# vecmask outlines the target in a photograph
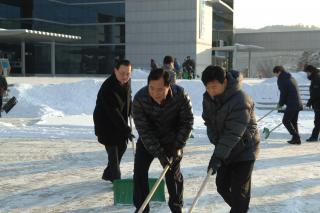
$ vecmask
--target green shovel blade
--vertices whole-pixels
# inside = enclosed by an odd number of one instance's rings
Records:
[[[270,130],[268,128],[264,128],[263,131],[264,138],[267,139],[270,135]]]
[[[115,206],[117,204],[132,204],[133,202],[133,180],[131,179],[121,179],[113,181],[114,202]],[[165,198],[164,181],[162,180],[158,188],[150,201],[165,202]],[[149,178],[149,191],[158,179],[153,178]]]

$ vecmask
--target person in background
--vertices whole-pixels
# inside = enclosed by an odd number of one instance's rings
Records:
[[[151,164],[154,158],[158,158],[162,166],[170,165],[170,170],[165,174],[166,183],[169,195],[169,207],[173,213],[181,213],[183,205],[183,177],[180,168],[180,162],[182,159],[182,151],[185,146],[190,134],[193,124],[193,117],[192,108],[189,96],[185,92],[183,88],[175,84],[171,84],[170,76],[168,72],[162,69],[157,69],[150,72],[148,79],[148,85],[139,90],[136,94],[133,101],[133,115],[135,126],[139,135],[134,163],[134,189],[133,198],[135,207],[137,212],[143,203],[149,193],[148,184],[148,172]],[[144,212],[149,212],[149,206],[147,206]],[[174,159],[170,163],[170,158]]]
[[[163,62],[163,66],[162,68],[169,73],[170,78],[170,82],[171,84],[175,84],[176,82],[176,72],[174,68],[174,61],[172,56],[167,55],[167,56],[164,57]]]
[[[129,60],[119,60],[115,66],[114,71],[109,78],[104,81],[98,93],[95,107],[93,115],[95,133],[100,143],[104,145],[108,156],[108,164],[102,175],[102,179],[108,181],[112,182],[117,179],[121,179],[120,164],[123,155],[126,150],[128,141],[133,139],[132,130],[130,126],[128,126],[128,119],[131,113],[131,86],[130,82],[131,76],[131,65]]]
[[[154,59],[151,59],[150,64],[151,71],[157,69],[157,64],[156,64]]]
[[[248,212],[251,195],[251,178],[254,165],[256,159],[259,151],[260,138],[254,111],[254,104],[252,99],[241,88],[241,82],[242,76],[236,71],[226,71],[219,66],[209,66],[203,71],[201,79],[207,91],[203,94],[203,111],[202,116],[206,127],[209,140],[215,147],[208,166],[208,173],[211,169],[213,175],[217,172],[216,180],[217,190],[224,200],[231,208],[230,213],[244,213]]]
[[[184,62],[182,66],[183,66],[184,73],[185,72],[187,72],[189,80],[190,79],[194,79],[195,77],[195,63],[193,59],[192,60],[190,56],[187,56],[185,61]]]
[[[182,75],[181,66],[178,60],[176,59],[178,58],[174,58],[174,68],[176,72],[177,79],[182,79]]]
[[[320,130],[320,74],[319,70],[315,67],[311,65],[306,65],[308,66],[305,66],[304,70],[307,74],[308,78],[311,82],[309,89],[310,93],[310,97],[308,101],[306,106],[308,107],[312,107],[314,111],[315,116],[314,121],[314,127],[311,136],[305,141],[310,142],[314,142],[318,141],[319,134]]]
[[[0,73],[0,116],[1,118],[1,113],[3,110],[2,111],[3,98],[8,88],[8,85],[5,77]]]
[[[280,98],[278,103],[277,108],[281,110],[281,108],[286,104],[286,109],[284,110],[284,114],[282,122],[288,131],[292,136],[292,140],[286,141],[290,144],[300,145],[301,141],[298,129],[298,117],[299,113],[303,108],[296,80],[292,77],[290,73],[286,72],[283,66],[275,66],[273,69],[273,73],[277,76],[278,80],[277,79],[277,84],[280,91]]]

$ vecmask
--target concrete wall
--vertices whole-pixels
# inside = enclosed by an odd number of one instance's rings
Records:
[[[279,32],[267,32],[245,33],[235,33],[235,43],[248,44],[256,45],[264,47],[266,51],[277,51],[290,50],[288,51],[297,50],[312,50],[316,49],[316,50],[320,48],[320,30],[311,30],[307,31],[301,31]]]
[[[197,29],[196,51],[196,71],[199,77],[201,73],[208,65],[212,64],[212,7],[209,7],[205,5],[204,1],[198,0],[197,1],[197,7],[198,5],[197,12],[197,25],[196,29]]]
[[[202,67],[202,64],[209,64],[211,59],[211,53],[206,52],[206,48],[210,46],[212,41],[211,28],[205,31],[211,33],[199,40],[199,0],[130,0],[126,2],[126,58],[132,61],[134,67],[150,68],[150,58],[155,59],[158,65],[162,65],[162,60],[165,55],[171,55],[177,58],[181,64],[186,56],[191,56],[197,63],[199,60],[199,66]],[[212,22],[212,13],[205,16],[209,19],[208,25]],[[207,12],[212,9],[205,8]],[[205,43],[198,46],[200,42]],[[208,39],[210,36],[210,42]]]
[[[276,65],[281,65],[285,66],[289,70],[299,70],[298,63],[300,58],[302,57],[303,51],[309,51],[316,52],[320,50],[320,30],[308,30],[306,31],[275,32],[265,32],[243,33],[235,33],[235,43],[250,45],[257,45],[266,48],[262,51],[256,52],[252,52],[252,56],[251,71],[253,78],[261,74],[261,70],[268,70],[271,76],[272,68]],[[236,58],[237,56],[236,64],[236,68],[240,70],[246,70],[248,67],[248,53],[238,52]]]

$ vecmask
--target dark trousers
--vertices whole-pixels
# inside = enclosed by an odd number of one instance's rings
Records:
[[[254,161],[244,161],[242,162],[238,162],[227,165],[222,165],[217,172],[216,180],[216,184],[218,193],[222,196],[225,201],[231,208],[230,213],[246,213],[249,208],[250,199],[251,195],[251,177],[254,165]]]
[[[2,95],[0,94],[0,118],[1,116],[1,112],[3,99]],[[1,90],[0,92],[1,93]]]
[[[299,134],[297,121],[298,121],[299,110],[286,110],[283,117],[282,122],[290,134],[294,137],[300,137]]]
[[[314,127],[312,132],[312,136],[313,138],[317,138],[317,140],[319,135],[320,129],[320,109],[318,109],[314,111],[315,115],[314,122]]]
[[[125,152],[127,148],[127,144],[126,141],[121,141],[123,142],[120,142],[116,145],[105,145],[106,150],[108,155],[108,164],[104,171],[103,176],[103,177],[108,179],[110,180],[121,179],[120,163],[123,155]]]
[[[138,142],[135,156],[134,167],[134,184],[133,201],[136,208],[136,213],[142,205],[147,196],[149,192],[148,179],[148,174],[149,168],[154,158],[144,147],[144,145],[140,142]],[[179,160],[175,161],[174,165],[168,171],[165,176],[166,184],[168,190],[169,196],[169,200],[168,204],[170,208],[173,213],[181,213],[183,205],[183,177],[180,170],[180,165],[181,157]],[[145,208],[144,213],[149,212],[149,205]]]

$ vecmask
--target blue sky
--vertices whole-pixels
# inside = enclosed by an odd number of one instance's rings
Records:
[[[272,25],[294,25],[298,24],[309,25],[315,25],[320,27],[320,0],[255,0],[234,0],[234,26],[237,28],[251,28],[256,29],[261,28],[265,26]]]

